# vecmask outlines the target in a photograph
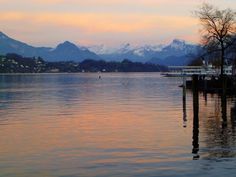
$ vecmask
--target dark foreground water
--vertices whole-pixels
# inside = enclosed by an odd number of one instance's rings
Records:
[[[210,95],[204,96],[200,93],[199,102],[199,131],[193,124],[192,92],[187,92],[186,111],[183,106],[182,99],[182,89],[177,86],[181,84],[181,79],[171,78],[165,78],[156,73],[137,73],[102,74],[102,78],[98,79],[98,74],[53,74],[0,76],[0,177],[114,177],[144,177],[211,176],[218,177],[236,175],[236,143],[235,98],[227,98],[227,110],[222,117],[221,100],[217,95]]]

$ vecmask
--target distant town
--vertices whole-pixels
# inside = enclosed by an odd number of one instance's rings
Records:
[[[0,56],[0,73],[54,73],[65,72],[69,73],[74,72],[155,72],[166,71],[167,67],[155,64],[148,63],[134,62],[130,61],[126,59],[120,62],[109,62],[101,60],[96,60],[88,59],[81,62],[68,61],[48,62],[43,59],[39,57],[38,58],[32,57],[34,58],[29,58],[23,57],[17,54],[9,54]]]

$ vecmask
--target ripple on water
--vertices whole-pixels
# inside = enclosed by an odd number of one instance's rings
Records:
[[[199,110],[199,133],[197,137],[193,135],[192,93],[187,91],[186,110],[182,103],[182,88],[177,87],[182,83],[181,79],[161,77],[158,73],[114,73],[110,74],[102,73],[102,79],[98,79],[97,74],[66,74],[20,75],[0,76],[0,159],[0,176],[65,176],[95,176],[99,177],[114,176],[130,177],[173,176],[232,176],[235,172],[236,141],[234,113],[235,103],[235,98],[228,99],[227,122],[222,121],[220,98],[215,95],[208,95],[207,99],[200,94],[199,101],[200,105]],[[193,160],[196,154],[192,154],[193,146],[193,139],[199,143],[198,160]],[[185,110],[186,117],[182,116]]]

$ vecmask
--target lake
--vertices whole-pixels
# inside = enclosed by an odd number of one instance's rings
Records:
[[[97,73],[82,73],[78,74],[42,74],[0,75],[0,177],[114,177],[153,177],[212,176],[216,177],[229,176],[236,173],[236,101],[234,97],[227,97],[227,108],[224,113],[221,108],[222,102],[220,96],[212,94],[205,95],[199,92],[199,129],[193,125],[193,105],[192,92],[187,90],[186,101],[186,108],[183,104],[183,92],[180,86],[183,81],[179,78],[169,78],[163,77],[158,73],[101,73],[101,79]]]

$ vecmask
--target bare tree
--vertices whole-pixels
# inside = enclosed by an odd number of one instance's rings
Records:
[[[202,27],[201,33],[202,31],[202,44],[207,47],[209,53],[210,52],[220,52],[221,66],[221,75],[223,75],[223,67],[224,67],[226,51],[229,47],[233,45],[235,41],[236,29],[236,13],[232,9],[228,9],[220,10],[212,5],[205,3],[198,9],[200,10],[195,11],[196,14],[198,18],[199,18],[203,28]]]

